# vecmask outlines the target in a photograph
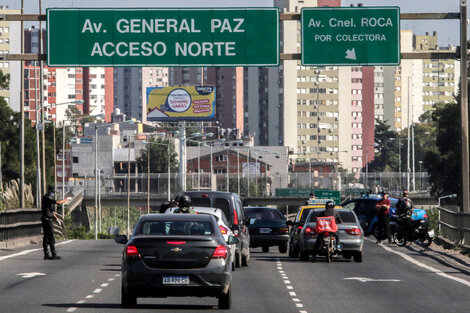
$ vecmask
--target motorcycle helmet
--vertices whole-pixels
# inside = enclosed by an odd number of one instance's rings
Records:
[[[179,198],[178,203],[179,201],[179,208],[188,207],[191,205],[191,200],[189,196],[187,195],[183,195]]]
[[[330,200],[326,202],[325,205],[325,209],[333,209],[335,206],[335,202],[331,200]]]

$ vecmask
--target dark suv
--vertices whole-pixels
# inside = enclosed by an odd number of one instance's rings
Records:
[[[188,191],[184,193],[191,198],[191,206],[220,208],[223,211],[227,219],[231,225],[231,228],[235,235],[239,238],[239,242],[236,246],[235,261],[235,265],[238,267],[248,265],[250,257],[250,239],[249,230],[245,222],[245,216],[241,199],[236,193],[217,191]]]

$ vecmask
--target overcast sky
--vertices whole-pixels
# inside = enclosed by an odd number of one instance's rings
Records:
[[[109,7],[195,7],[216,7],[224,6],[228,7],[263,6],[268,6],[273,2],[270,0],[199,0],[198,1],[192,0],[42,0],[43,13],[45,8],[52,7],[100,7],[104,8]],[[401,13],[432,12],[459,12],[459,8],[460,0],[356,0],[342,0],[342,6],[356,5],[361,2],[366,6],[399,6]],[[446,46],[450,44],[459,45],[459,25],[458,20],[434,20],[430,21],[403,21],[401,24],[401,29],[410,29],[417,34],[431,33],[437,30],[440,46]],[[25,13],[38,13],[38,6],[39,0],[24,0]],[[21,4],[21,0],[0,0],[0,4],[7,5],[13,9],[20,9]]]

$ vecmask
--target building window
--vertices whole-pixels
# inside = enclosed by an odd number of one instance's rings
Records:
[[[73,159],[73,163],[79,163],[79,157],[75,157],[74,155]]]

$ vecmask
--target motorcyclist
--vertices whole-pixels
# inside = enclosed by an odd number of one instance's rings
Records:
[[[405,235],[405,245],[406,243],[406,238],[410,233],[413,229],[412,219],[411,219],[413,212],[413,208],[414,206],[412,201],[409,197],[409,193],[408,190],[403,190],[403,197],[398,201],[396,206],[397,210],[396,209],[397,217],[397,224],[402,227]]]
[[[335,209],[335,205],[334,201],[330,200],[325,203],[325,210],[317,217],[322,217],[333,216],[335,219],[336,224],[340,224],[343,222],[339,214]],[[319,233],[316,240],[315,245],[313,250],[312,261],[315,261],[318,250],[324,236],[324,233]],[[340,247],[339,237],[337,232],[334,234],[336,238],[337,250],[341,250]]]
[[[181,213],[192,214],[196,214],[196,212],[192,209],[190,208],[191,202],[191,200],[189,196],[187,195],[182,195],[178,200],[179,207],[173,212],[176,213]]]

